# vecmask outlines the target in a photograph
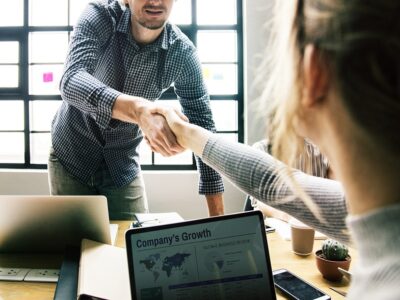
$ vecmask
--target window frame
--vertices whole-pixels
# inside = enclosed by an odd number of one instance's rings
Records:
[[[20,49],[19,54],[19,86],[16,88],[0,88],[0,101],[5,100],[22,100],[24,104],[24,163],[0,163],[0,169],[46,169],[48,164],[37,164],[31,163],[31,134],[38,133],[47,133],[50,131],[32,131],[30,127],[30,102],[38,100],[47,101],[62,101],[61,95],[29,95],[29,61],[29,34],[33,32],[68,32],[68,39],[69,39],[74,26],[29,26],[29,10],[30,0],[23,0],[24,9],[23,26],[17,27],[0,27],[0,41],[18,41]],[[237,84],[237,94],[223,95],[214,95],[210,94],[210,101],[232,100],[237,101],[237,122],[238,126],[237,130],[227,131],[217,131],[217,133],[226,134],[237,134],[238,142],[244,142],[244,64],[243,41],[243,0],[236,0],[236,24],[232,25],[201,25],[197,24],[197,2],[202,0],[191,0],[191,8],[192,20],[191,24],[183,25],[177,25],[189,38],[197,46],[197,32],[203,30],[236,30],[237,42]],[[183,165],[171,164],[155,164],[155,155],[153,151],[151,157],[152,161],[151,164],[142,164],[141,169],[146,170],[162,171],[165,170],[196,170],[196,165],[194,157],[192,154],[192,163]],[[165,91],[158,101],[169,100],[178,100],[172,87]],[[0,132],[14,132],[14,130],[0,130]],[[70,8],[70,0],[68,0],[68,8]],[[215,64],[223,64],[225,63],[219,62]],[[68,21],[69,17],[70,12],[68,12]]]

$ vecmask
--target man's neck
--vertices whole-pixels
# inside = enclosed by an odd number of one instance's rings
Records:
[[[150,44],[156,40],[160,35],[165,27],[158,29],[153,30],[146,28],[132,20],[131,25],[131,32],[135,41],[139,44],[141,45],[145,45]]]

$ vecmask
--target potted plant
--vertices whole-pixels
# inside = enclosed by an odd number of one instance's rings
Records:
[[[348,253],[348,248],[344,245],[332,239],[327,239],[329,240],[325,240],[322,246],[322,249],[316,252],[316,259],[317,267],[325,279],[332,281],[340,281],[344,275],[338,270],[338,266],[339,267],[345,270],[348,270],[350,266],[351,258]]]

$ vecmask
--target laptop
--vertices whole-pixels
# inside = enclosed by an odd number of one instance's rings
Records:
[[[0,253],[62,253],[66,246],[80,246],[81,240],[85,238],[104,243],[110,244],[111,242],[109,219],[108,214],[107,201],[104,196],[0,196]]]
[[[126,232],[126,245],[128,260],[128,266],[132,299],[142,300],[183,299],[276,299],[262,213],[258,211],[252,211],[235,214],[189,221],[171,224],[131,229]]]

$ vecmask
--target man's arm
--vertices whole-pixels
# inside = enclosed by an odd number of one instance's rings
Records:
[[[106,128],[110,123],[112,111],[112,107],[116,98],[122,93],[106,85],[95,77],[94,74],[101,54],[101,50],[108,42],[113,33],[113,26],[104,6],[99,3],[89,3],[74,29],[71,39],[68,53],[64,68],[64,72],[60,84],[60,90],[63,100],[78,109],[92,116],[92,117],[101,128]]]
[[[209,216],[214,216],[223,215],[224,213],[224,209],[223,194],[221,193],[217,193],[219,194],[211,194],[205,195],[207,202],[208,206]]]
[[[203,79],[201,64],[194,48],[190,53],[185,52],[184,62],[180,74],[175,83],[175,91],[185,114],[192,123],[204,128],[214,133],[216,130],[211,111],[208,92]],[[195,155],[198,170],[200,174],[199,189],[199,193],[206,195],[207,202],[210,215],[219,215],[224,213],[222,195],[224,188],[221,176],[214,170],[202,162],[200,158]]]

